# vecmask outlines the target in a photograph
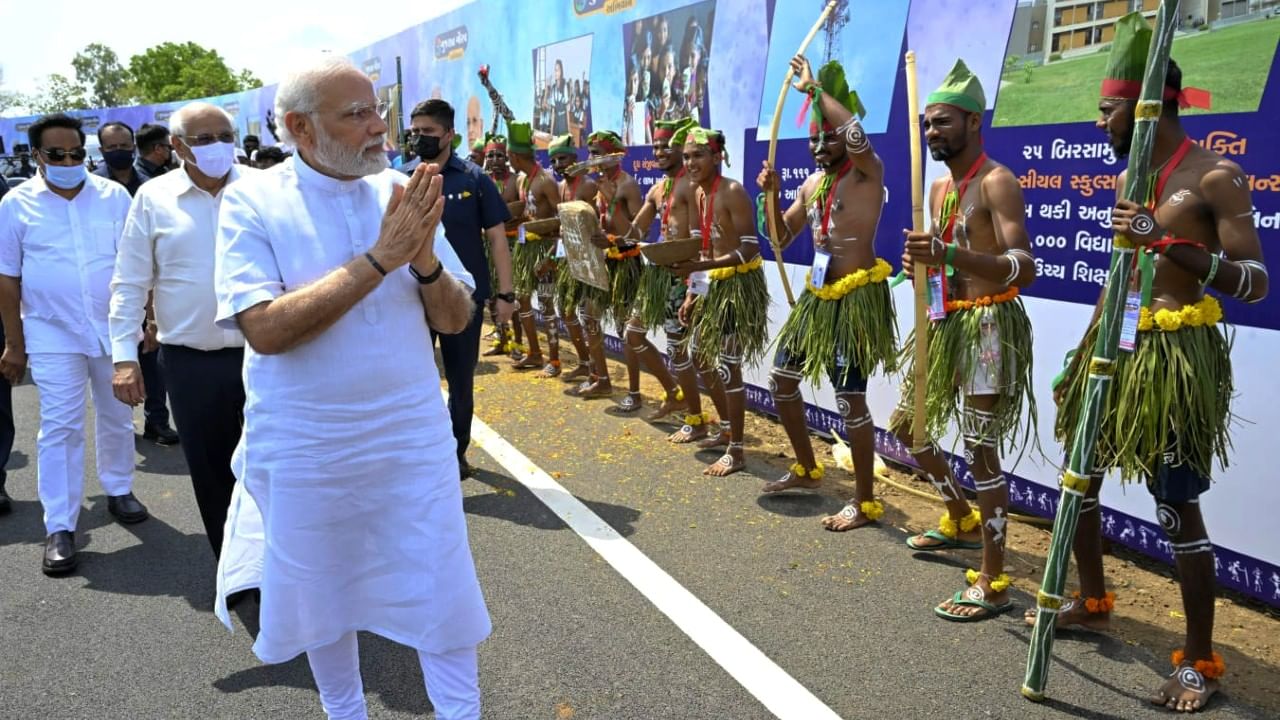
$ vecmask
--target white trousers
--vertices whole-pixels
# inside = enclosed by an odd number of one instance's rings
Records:
[[[113,365],[110,356],[93,357],[71,353],[35,353],[28,358],[33,379],[39,390],[40,427],[37,439],[38,492],[44,511],[45,526],[48,533],[76,529],[84,489],[86,386],[91,387],[95,413],[95,442],[97,475],[106,495],[115,496],[131,493],[135,453],[132,409],[115,398],[112,392]]]
[[[427,694],[434,708],[436,720],[478,720],[480,716],[480,693],[478,683],[477,650],[474,646],[438,654],[419,651],[419,659],[423,671]],[[360,673],[357,634],[350,632],[334,643],[306,653],[328,720],[368,720]]]

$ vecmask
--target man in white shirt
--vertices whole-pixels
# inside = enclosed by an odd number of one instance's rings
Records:
[[[245,429],[232,466],[248,495],[236,491],[220,564],[218,615],[226,623],[225,596],[255,584],[261,587],[260,631],[253,648],[262,661],[278,664],[305,652],[329,718],[366,718],[355,632],[372,631],[417,650],[431,701],[440,720],[480,718],[476,647],[491,631],[471,557],[461,499],[456,450],[432,349],[431,332],[460,333],[472,319],[471,279],[446,240],[439,223],[444,204],[437,165],[422,166],[410,178],[389,169],[383,150],[387,126],[371,81],[344,58],[329,57],[281,82],[275,100],[281,130],[299,153],[273,170],[245,178],[227,187],[219,215],[215,280],[219,325],[238,328],[245,334]],[[261,531],[252,533],[254,504],[260,512]],[[259,574],[249,585],[231,579]]]
[[[153,292],[161,365],[199,510],[215,558],[220,554],[227,511],[235,482],[230,462],[241,433],[245,395],[241,378],[244,339],[239,331],[215,326],[217,300],[214,289],[215,237],[223,188],[255,170],[234,162],[235,134],[232,119],[221,107],[196,101],[181,108],[170,117],[171,138],[183,166],[139,187],[119,244],[111,289],[110,326],[115,372],[113,382],[116,398],[132,407],[146,401],[146,386],[138,355],[138,329],[145,315],[148,293]]]
[[[149,512],[132,494],[134,451],[132,411],[112,396],[108,322],[109,286],[118,241],[129,209],[130,197],[123,185],[86,173],[84,135],[80,120],[61,114],[45,115],[29,127],[29,138],[41,172],[0,201],[0,310],[6,338],[0,369],[11,383],[21,381],[29,358],[33,380],[39,389],[41,418],[37,444],[38,487],[48,534],[42,569],[50,575],[72,571],[77,563],[74,534],[83,495],[86,385],[91,386],[95,412],[97,476],[108,496],[108,511],[124,524],[145,521]]]

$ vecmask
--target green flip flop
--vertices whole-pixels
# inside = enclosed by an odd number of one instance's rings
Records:
[[[964,541],[957,538],[950,538],[939,530],[933,529],[922,534],[925,538],[937,541],[939,545],[916,545],[914,536],[908,538],[905,543],[913,550],[921,552],[934,552],[954,549],[977,550],[982,549],[982,542]]]
[[[977,622],[990,619],[1007,612],[1013,608],[1013,603],[1010,601],[997,605],[985,601],[985,593],[976,586],[964,591],[957,591],[952,598],[952,606],[978,607],[986,612],[973,615],[962,615],[956,614],[939,606],[934,607],[935,614],[944,619],[955,622]],[[970,589],[978,591],[970,597]]]

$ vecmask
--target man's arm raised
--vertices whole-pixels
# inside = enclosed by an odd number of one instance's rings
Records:
[[[780,185],[776,172],[767,161],[762,161],[762,169],[757,179],[757,184],[763,192],[774,196],[775,221],[780,235],[779,244],[784,249],[790,245],[803,227],[806,217],[805,205],[810,179],[806,180],[798,190],[796,198],[785,212],[781,211],[780,196]]]
[[[818,101],[822,115],[834,127],[844,141],[854,167],[863,174],[877,180],[883,177],[883,164],[873,148],[869,137],[857,116],[842,104],[840,100],[824,92],[820,94]],[[815,82],[808,60],[802,55],[796,55],[791,61],[791,67],[795,70],[797,78],[793,86],[798,90],[807,94]]]

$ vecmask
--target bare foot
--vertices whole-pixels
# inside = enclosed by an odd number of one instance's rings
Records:
[[[513,362],[513,369],[518,370],[528,370],[541,368],[544,363],[541,355],[535,356],[524,356],[517,361]]]
[[[696,441],[705,437],[709,434],[708,423],[704,423],[695,426],[687,424],[683,425],[681,429],[668,436],[667,441],[678,444],[684,444]]]
[[[740,448],[730,448],[717,460],[706,468],[703,472],[704,475],[719,477],[723,477],[739,471],[745,469],[745,461],[743,457],[743,450]]]
[[[714,435],[708,434],[705,439],[698,442],[697,446],[702,449],[712,449],[722,446],[727,446],[731,440],[730,430],[723,429]]]
[[[1176,712],[1188,713],[1195,712],[1203,708],[1220,687],[1220,681],[1206,678],[1191,665],[1185,664],[1176,669],[1151,700],[1153,704],[1162,705]]]
[[[762,488],[761,492],[767,494],[780,492],[786,490],[797,488],[817,488],[821,486],[821,480],[797,475],[796,473],[790,471],[778,480],[768,483]]]
[[[1098,632],[1109,632],[1111,612],[1089,613],[1081,599],[1067,599],[1063,604],[1055,620],[1055,630],[1082,630]],[[1029,626],[1034,626],[1038,610],[1030,607],[1024,614],[1024,622]]]
[[[655,421],[660,420],[674,413],[686,411],[688,406],[686,401],[682,399],[676,399],[676,394],[668,390],[660,407],[646,417],[647,421]]]
[[[862,512],[860,502],[855,498],[847,504],[836,514],[821,518],[821,523],[825,529],[835,532],[843,532],[863,527],[875,521]]]
[[[564,381],[571,381],[576,379],[589,377],[590,373],[590,367],[586,364],[580,363],[575,369],[563,376]]]

